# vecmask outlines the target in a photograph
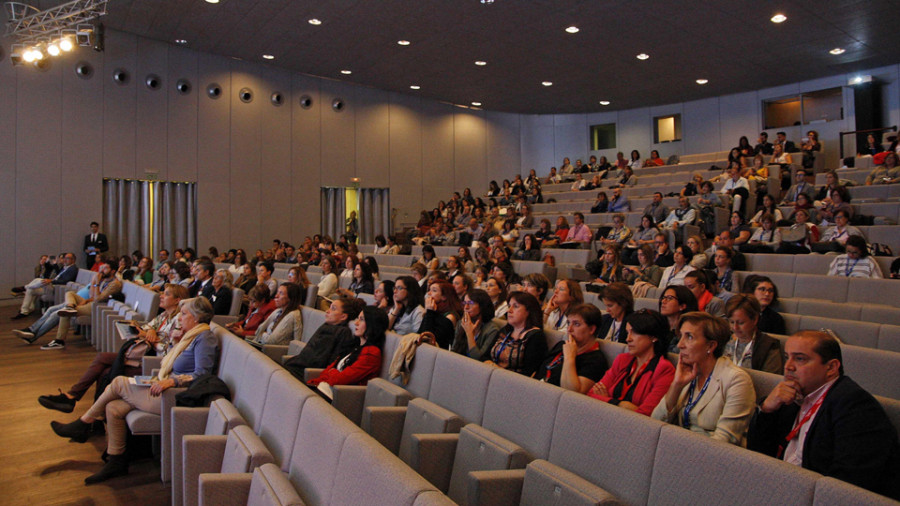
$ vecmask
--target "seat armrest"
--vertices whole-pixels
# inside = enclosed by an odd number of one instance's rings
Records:
[[[364,408],[360,426],[376,440],[395,455],[398,454],[406,415],[408,408],[405,406],[369,406]]]
[[[238,317],[236,316],[221,315],[217,315],[212,318],[212,322],[224,327],[229,324],[238,321]]]
[[[186,388],[174,387],[164,391],[161,396],[161,425],[160,429],[161,437],[160,443],[161,463],[161,479],[164,483],[168,483],[171,479],[171,471],[172,467],[171,458],[172,432],[172,417],[171,412],[176,406],[176,395],[186,390]]]
[[[411,434],[411,443],[410,460],[407,464],[442,492],[446,494],[448,490],[457,446],[459,441],[459,433],[452,434]]]
[[[304,382],[308,382],[318,377],[324,370],[324,368],[306,368],[304,371]]]
[[[305,342],[298,340],[291,340],[288,345],[289,351],[288,349],[288,354],[292,355],[297,355],[306,346]]]
[[[198,502],[200,506],[214,506],[247,505],[252,481],[252,474],[248,473],[213,474],[205,473],[198,476]]]
[[[172,505],[177,506],[182,504],[183,463],[182,441],[184,436],[191,435],[200,435],[205,433],[207,421],[209,414],[209,408],[174,407],[171,413],[171,440],[169,448],[171,464],[169,477],[172,482]],[[164,474],[161,469],[161,478]]]
[[[519,504],[521,496],[526,473],[525,469],[507,470],[471,471],[467,477],[467,495],[469,504]]]
[[[162,360],[163,357],[159,356],[144,356],[142,362],[142,375],[151,375],[153,369],[160,369]]]
[[[288,345],[263,345],[262,349],[262,353],[266,355],[271,358],[275,362],[280,364],[282,361],[282,357],[287,354],[289,347]]]
[[[196,504],[199,476],[204,473],[220,473],[226,449],[227,436],[188,435],[182,439],[183,499],[183,504],[188,505]]]
[[[365,399],[366,387],[359,385],[332,385],[333,393],[332,405],[340,412],[358,426],[360,426]]]

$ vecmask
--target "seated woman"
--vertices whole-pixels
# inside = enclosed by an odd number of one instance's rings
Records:
[[[830,193],[830,197],[823,201],[821,206],[818,211],[818,216],[822,224],[834,225],[836,223],[835,216],[838,211],[845,211],[852,219],[853,213],[853,209],[850,203],[851,195],[845,186],[838,186]]]
[[[318,284],[318,297],[330,298],[336,291],[339,286],[339,281],[337,276],[334,271],[336,264],[334,258],[329,256],[325,256],[320,261],[319,265],[322,269],[322,275]]]
[[[518,239],[519,235],[519,231],[515,227],[515,223],[512,219],[508,219],[503,222],[502,229],[499,236],[503,239],[504,243],[514,244]]]
[[[276,308],[257,329],[255,334],[249,342],[260,347],[267,344],[274,345],[286,345],[292,340],[301,340],[303,323],[300,308],[306,295],[297,284],[285,282],[278,287],[274,300]]]
[[[844,252],[845,246],[850,237],[856,236],[862,238],[863,234],[858,228],[849,224],[850,215],[846,210],[841,210],[834,213],[835,226],[829,227],[823,235],[821,242],[815,242],[811,244],[811,250],[818,253],[826,253],[831,251]]]
[[[541,246],[542,248],[557,247],[566,240],[570,228],[567,219],[563,216],[558,216],[556,224],[556,228],[554,232],[555,237],[551,237],[544,239]]]
[[[437,281],[430,284],[425,300],[426,313],[418,330],[420,334],[427,332],[433,333],[435,339],[435,343],[439,348],[449,349],[453,341],[455,328],[463,310],[462,305],[452,284],[445,281]]]
[[[485,280],[485,291],[490,297],[494,307],[495,318],[505,318],[508,310],[507,299],[507,295],[506,283],[496,277],[490,277]]]
[[[541,256],[540,245],[537,243],[533,234],[526,234],[519,249],[514,254],[515,260],[534,261],[541,261]]]
[[[801,192],[796,198],[793,209],[791,213],[786,220],[781,223],[781,225],[786,226],[796,222],[796,214],[802,210],[806,210],[809,215],[812,222],[817,222],[817,212],[809,195]]]
[[[654,255],[654,250],[652,245],[648,244],[643,244],[637,251],[638,266],[625,266],[626,275],[628,278],[627,283],[634,285],[633,292],[637,293],[637,290],[642,282],[657,288],[662,276],[663,269],[653,263]]]
[[[610,368],[588,393],[590,397],[648,416],[658,404],[668,390],[674,376],[675,368],[665,357],[669,342],[669,328],[665,317],[656,311],[640,310],[626,317],[627,353],[618,354]]]
[[[714,258],[714,264],[715,266],[714,273],[716,277],[715,281],[714,294],[725,300],[731,295],[724,292],[732,292],[733,286],[733,275],[732,260],[734,256],[734,250],[726,246],[716,247]]]
[[[713,439],[740,446],[745,444],[744,438],[756,406],[756,397],[752,381],[748,373],[721,355],[731,335],[726,321],[701,312],[691,312],[683,315],[678,326],[680,337],[678,342],[679,358],[673,380],[666,394],[650,415],[656,419],[681,426],[691,431],[706,435]]]
[[[607,212],[609,203],[609,199],[605,192],[599,192],[595,201],[592,206],[590,211],[592,214],[603,213]]]
[[[837,256],[831,263],[827,275],[832,276],[858,277],[865,278],[884,278],[883,274],[879,265],[869,254],[866,242],[864,238],[857,235],[853,235],[848,238],[845,247],[845,253]]]
[[[253,287],[249,294],[249,308],[245,316],[237,321],[227,324],[226,328],[237,335],[244,338],[253,338],[258,328],[271,314],[276,308],[275,303],[270,294],[268,288],[264,283]]]
[[[538,300],[539,304],[543,304],[550,287],[550,281],[546,276],[540,273],[530,273],[525,276],[522,281],[520,289],[534,296]]]
[[[387,312],[393,310],[394,298],[394,280],[384,280],[379,282],[375,290],[374,295],[375,303],[372,305]]]
[[[820,208],[827,203],[831,199],[831,195],[839,185],[839,177],[834,169],[826,171],[825,176],[826,183],[817,191],[814,197],[814,203],[817,208]]]
[[[354,268],[353,273],[353,280],[348,289],[339,288],[337,292],[342,295],[350,297],[355,297],[361,293],[374,294],[374,279],[368,265],[363,262],[359,262]]]
[[[231,273],[226,269],[218,269],[215,273],[211,282],[214,292],[210,300],[213,305],[215,315],[228,315],[231,309],[233,294],[233,279]]]
[[[412,276],[401,276],[396,279],[393,292],[394,302],[394,308],[388,313],[389,319],[388,329],[393,331],[400,335],[404,335],[418,331],[425,313],[424,305],[424,298],[421,287]]]
[[[725,310],[732,332],[732,339],[725,345],[724,356],[738,366],[780,375],[784,373],[784,367],[782,351],[779,341],[760,331],[758,327],[761,310],[759,302],[752,295],[738,294],[729,299],[726,305]]]
[[[813,168],[815,160],[821,150],[821,144],[818,139],[818,132],[814,130],[810,130],[807,134],[807,136],[801,145],[801,149],[803,157],[802,164],[803,168]]]
[[[671,353],[678,353],[677,343],[678,339],[676,334],[677,330],[677,326],[681,316],[686,313],[698,311],[698,303],[695,295],[689,289],[682,285],[666,287],[659,299],[658,305],[660,314],[667,319],[669,331],[668,337],[669,347],[668,351]]]
[[[557,331],[566,332],[568,325],[568,321],[567,317],[571,309],[578,305],[584,303],[583,293],[581,287],[577,281],[563,278],[558,280],[555,285],[553,294],[543,308],[543,326]]]
[[[548,219],[541,219],[538,230],[535,234],[535,238],[537,241],[539,246],[545,248],[555,244],[558,244],[550,223]]]
[[[615,282],[624,282],[626,279],[625,267],[621,261],[618,244],[610,244],[602,247],[602,255],[596,260],[588,263],[584,268],[595,278],[591,283],[597,285],[604,285]]]
[[[306,272],[303,267],[297,266],[292,266],[288,271],[287,278],[287,282],[294,283],[300,286],[301,289],[306,290],[311,283],[308,278]]]
[[[661,159],[658,150],[652,150],[650,158],[645,160],[643,166],[646,167],[654,167],[661,166],[665,165],[665,160]]]
[[[359,259],[354,255],[347,255],[344,259],[344,269],[340,273],[339,280],[353,280],[355,267],[359,262]]]
[[[652,215],[648,214],[642,216],[640,225],[634,232],[630,239],[625,243],[623,253],[623,262],[632,266],[637,263],[637,251],[642,245],[647,244],[652,245],[656,236],[659,232],[659,230],[654,222]]]
[[[725,302],[714,295],[711,289],[714,285],[710,282],[708,273],[704,270],[696,270],[689,273],[685,276],[684,286],[693,293],[697,302],[697,310],[706,312],[714,316],[725,317]]]
[[[603,315],[598,336],[600,339],[624,343],[627,337],[627,333],[624,322],[625,318],[634,312],[634,300],[633,295],[629,287],[623,283],[613,283],[606,286],[602,292],[601,299],[606,308],[606,314]]]
[[[468,247],[460,246],[458,250],[457,256],[459,261],[460,266],[468,273],[473,273],[476,264],[474,260]]]
[[[762,199],[762,207],[753,217],[750,221],[751,226],[756,227],[762,226],[762,216],[767,213],[771,214],[774,218],[776,224],[784,219],[783,215],[777,205],[775,197],[767,193]]]
[[[188,297],[188,290],[180,285],[166,284],[159,297],[159,307],[162,312],[152,320],[138,328],[138,335],[123,344],[119,352],[98,352],[92,362],[77,383],[66,392],[60,390],[60,394],[39,396],[38,401],[43,407],[69,413],[74,410],[75,405],[96,381],[97,385],[96,398],[101,394],[106,384],[116,376],[122,375],[130,377],[141,374],[141,357],[147,354],[162,356],[173,346],[182,333],[178,311],[180,302]]]
[[[867,185],[888,184],[892,184],[900,182],[900,156],[894,152],[889,152],[884,159],[884,164],[875,168],[867,177],[865,183]]]
[[[672,285],[684,285],[684,276],[689,272],[696,270],[689,264],[693,258],[693,252],[686,246],[677,246],[673,256],[674,264],[666,268],[663,272],[659,287],[666,287]]]
[[[451,350],[458,353],[480,361],[490,360],[490,351],[496,341],[500,328],[493,320],[494,316],[494,305],[487,293],[479,289],[474,289],[465,294],[463,303],[464,313],[456,326],[454,338]]]
[[[131,383],[127,377],[117,377],[104,391],[87,412],[78,419],[67,424],[52,421],[51,426],[56,435],[79,442],[87,441],[93,421],[105,419],[107,424],[107,461],[101,470],[85,479],[86,484],[98,483],[128,473],[128,459],[126,453],[126,443],[128,428],[125,419],[126,415],[134,409],[161,415],[161,401],[158,397],[167,389],[173,387],[187,387],[197,377],[214,371],[218,354],[218,339],[210,329],[208,324],[214,316],[211,303],[202,297],[181,300],[180,306],[180,318],[183,334],[178,343],[163,358],[158,375],[152,379],[152,385],[148,387]]]
[[[598,308],[589,304],[581,304],[572,309],[569,316],[568,336],[566,340],[558,342],[549,352],[533,377],[542,381],[579,393],[587,393],[596,382],[602,378],[608,367],[604,354],[600,351],[597,336],[602,320],[602,314]]]
[[[311,387],[315,387],[331,400],[330,388],[322,387],[323,384],[331,386],[340,385],[364,385],[371,379],[377,377],[380,372],[382,363],[382,351],[385,340],[388,323],[388,317],[383,311],[371,306],[364,306],[355,321],[354,334],[359,340],[358,344],[346,355],[336,360],[323,370],[321,374],[307,383]]]
[[[786,325],[784,319],[775,308],[778,306],[778,294],[777,287],[769,277],[758,275],[749,275],[744,282],[742,293],[750,294],[755,297],[761,308],[758,326],[760,332],[782,335],[787,335]]]
[[[703,182],[703,176],[698,172],[693,174],[691,181],[685,184],[684,188],[680,191],[679,196],[684,196],[688,197],[693,196],[698,194],[701,186]]]
[[[810,221],[809,211],[802,209],[796,212],[795,217],[796,223],[790,226],[788,230],[782,234],[782,241],[780,245],[775,251],[779,254],[807,254],[811,251],[810,246],[819,240],[819,228]]]
[[[703,248],[703,239],[698,235],[688,237],[686,244],[693,254],[693,258],[689,264],[697,269],[704,269],[709,260]]]
[[[731,212],[730,225],[729,230],[734,241],[734,245],[738,246],[742,245],[748,241],[752,235],[749,226],[744,223],[744,218],[742,214],[738,212]]]
[[[418,261],[419,262],[426,266],[429,272],[435,271],[439,267],[440,263],[437,257],[436,257],[434,248],[431,244],[427,244],[422,247],[422,255]]]
[[[490,358],[484,363],[529,376],[534,375],[547,351],[546,339],[541,326],[540,305],[532,295],[524,292],[514,292],[509,295],[508,302],[507,324],[502,328],[494,345],[490,351]]]
[[[781,232],[775,225],[776,219],[772,214],[766,213],[761,216],[761,228],[756,229],[748,242],[740,248],[743,253],[774,253],[776,248],[781,244],[782,238]]]

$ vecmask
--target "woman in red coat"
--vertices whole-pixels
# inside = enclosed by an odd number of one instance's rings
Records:
[[[378,376],[380,372],[382,363],[382,348],[385,341],[385,333],[388,328],[388,319],[385,312],[373,306],[366,306],[355,321],[354,335],[359,339],[359,344],[351,350],[349,354],[333,362],[316,378],[307,382],[310,387],[319,387],[320,391],[329,390],[319,386],[321,382],[330,385],[365,385],[367,381]]]
[[[601,380],[593,386],[588,395],[605,402],[648,416],[665,395],[674,377],[675,368],[666,358],[669,331],[666,318],[657,312],[644,309],[631,314],[625,319],[627,334],[627,353],[619,354]]]

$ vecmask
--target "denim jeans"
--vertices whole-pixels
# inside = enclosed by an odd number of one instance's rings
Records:
[[[60,318],[57,312],[67,306],[63,303],[49,308],[38,320],[29,327],[29,330],[34,333],[36,339],[37,338],[47,333],[59,324]]]

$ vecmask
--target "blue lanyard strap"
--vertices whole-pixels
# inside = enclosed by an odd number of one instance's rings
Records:
[[[696,384],[696,378],[691,381],[687,396],[687,402],[684,408],[682,424],[684,428],[689,429],[690,427],[690,413],[693,408],[700,400],[708,388],[712,374],[710,374],[707,378],[696,399],[693,399],[693,394]]]
[[[845,276],[850,277],[850,276],[860,259],[858,258],[854,260],[852,264],[848,263],[846,267],[845,268]]]

